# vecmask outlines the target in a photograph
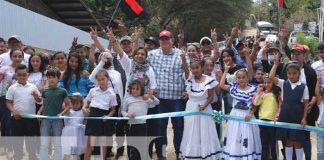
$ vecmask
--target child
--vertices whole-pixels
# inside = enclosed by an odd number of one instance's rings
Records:
[[[316,88],[315,91],[317,102],[317,104],[319,108],[320,113],[318,118],[317,121],[318,127],[324,128],[324,89],[321,90],[320,88],[321,78],[321,73],[318,73],[317,78]],[[317,159],[324,159],[324,135],[322,134],[317,134]]]
[[[67,62],[67,58],[66,54],[62,51],[57,51],[57,53],[56,51],[52,57],[53,65],[53,66],[57,68],[58,68],[58,69],[60,72],[62,76],[64,72],[65,71]]]
[[[69,96],[72,96],[73,93],[77,92],[81,93],[82,96],[85,97],[87,96],[90,89],[94,87],[94,83],[90,81],[89,77],[89,74],[87,70],[83,70],[82,63],[81,59],[79,55],[75,53],[73,53],[69,56],[68,60],[67,67],[63,75],[63,79],[59,81],[59,87],[65,88],[67,91]]]
[[[44,89],[42,93],[42,97],[44,100],[44,104],[38,112],[38,115],[51,116],[61,116],[65,114],[70,109],[71,105],[67,92],[65,89],[57,87],[58,81],[61,74],[59,70],[55,68],[52,68],[47,71],[46,75],[48,82],[48,88]],[[41,125],[41,140],[40,155],[40,159],[48,159],[49,147],[49,143],[50,141],[49,136],[54,136],[54,144],[55,148],[54,159],[62,159],[62,150],[61,141],[60,137],[62,132],[63,126],[63,121],[60,119],[43,119]],[[64,108],[62,106],[64,102]]]
[[[205,159],[212,160],[220,158],[221,149],[217,134],[215,123],[211,117],[199,115],[184,117],[184,127],[183,136],[180,147],[181,157],[184,159],[191,159],[192,157],[196,157],[200,159]],[[203,74],[204,61],[192,59],[190,66],[191,72],[190,74],[189,67],[186,62],[186,54],[182,53],[182,64],[185,71],[186,86],[186,90],[189,96],[186,106],[186,111],[193,111],[191,110],[201,111],[212,112],[211,102],[213,101],[213,97],[217,83],[215,79]]]
[[[26,65],[19,64],[15,70],[17,81],[18,82],[9,87],[6,97],[6,103],[7,107],[11,113],[11,136],[37,136],[37,130],[39,129],[37,119],[30,119],[21,117],[22,114],[36,114],[36,108],[35,103],[42,103],[42,99],[39,91],[35,85],[27,82],[28,73]],[[23,153],[24,140],[14,140],[12,144],[15,152],[14,159],[22,159],[24,154]],[[35,142],[30,137],[25,139],[26,144],[26,148],[30,159],[36,159],[36,151]]]
[[[226,133],[224,140],[224,149],[223,153],[225,159],[261,159],[261,145],[258,126],[229,120],[227,124]],[[238,70],[235,74],[237,82],[225,85],[225,81],[226,75],[230,68],[229,66],[225,66],[225,70],[220,82],[220,86],[223,90],[228,91],[233,98],[233,107],[230,113],[231,116],[243,117],[247,120],[252,119],[254,112],[254,107],[252,107],[252,98],[256,91],[256,87],[248,83],[249,82],[248,73],[247,69],[242,69]]]
[[[298,64],[292,63],[288,64],[286,68],[288,80],[286,81],[275,77],[276,71],[279,64],[279,55],[275,55],[274,64],[270,72],[270,77],[275,84],[280,87],[282,92],[281,94],[282,100],[282,104],[280,108],[280,112],[278,120],[280,122],[296,123],[300,123],[302,126],[306,125],[307,111],[307,106],[309,98],[308,89],[306,85],[300,82],[299,77],[300,79],[300,68]],[[306,139],[306,131],[281,128],[276,128],[276,136],[278,140],[285,140],[285,156],[287,160],[291,160],[293,155],[293,146],[296,150],[296,156],[297,160],[303,160],[303,143]]]
[[[279,104],[279,96],[280,92],[278,87],[273,84],[272,80],[267,76],[266,75],[263,79],[263,84],[259,84],[258,89],[258,91],[255,97],[253,104],[259,107],[259,119],[267,121],[276,121],[276,116],[278,112]],[[259,125],[260,130],[260,134],[262,147],[262,154],[261,159],[268,159],[269,155],[271,155],[271,159],[273,160],[277,160],[276,145],[276,129],[275,127],[265,126]]]
[[[43,59],[40,55],[34,54],[32,55],[31,55],[29,59],[28,70],[29,74],[28,78],[28,82],[33,84],[36,85],[39,90],[42,91],[45,85],[46,80],[45,71],[45,67]]]
[[[98,87],[92,88],[86,98],[86,103],[83,110],[86,110],[90,117],[102,117],[107,116],[111,117],[115,114],[116,110],[117,104],[116,96],[113,89],[109,87],[109,78],[108,74],[106,70],[100,69],[96,74],[95,78],[98,83]],[[114,128],[114,121],[110,120],[100,120],[90,119],[87,121],[85,134],[88,136],[87,144],[84,157],[85,160],[89,160],[93,149],[92,150],[91,141],[93,140],[92,136],[112,136]],[[106,153],[107,147],[102,147],[102,156],[106,158]],[[99,140],[102,142],[104,140]]]
[[[150,107],[154,107],[159,104],[159,100],[154,96],[148,97],[150,99],[144,100],[144,86],[142,82],[138,80],[134,80],[129,86],[130,96],[125,99],[123,107],[121,112],[123,116],[132,118],[138,116],[142,116],[147,115],[148,109]],[[139,136],[146,137],[146,121],[144,120],[139,120],[131,119],[128,121],[129,127],[129,132],[128,136]],[[133,148],[130,149],[129,159],[132,160],[136,160],[141,159],[139,153]],[[127,142],[131,145],[133,143]],[[146,145],[145,143],[142,145]]]
[[[84,118],[83,118],[86,114],[83,109],[82,111],[83,103],[83,96],[79,93],[73,93],[70,99],[71,99],[72,107],[66,115],[66,116],[73,117],[79,117],[81,118],[70,119],[66,119],[65,123],[65,127],[63,129],[62,133],[62,137],[66,137],[67,138],[62,138],[63,154],[68,155],[80,155],[84,153],[84,151],[86,144],[85,129],[85,125],[83,124],[84,120]],[[72,138],[69,137],[72,136]]]

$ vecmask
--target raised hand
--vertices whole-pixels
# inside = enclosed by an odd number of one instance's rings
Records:
[[[211,30],[211,38],[212,42],[217,42],[217,35],[216,28],[212,29]]]
[[[235,27],[232,28],[231,35],[233,37],[237,37],[241,31],[240,32],[240,27],[238,23],[236,23]]]
[[[229,36],[227,32],[224,34],[223,33],[223,37],[225,40],[226,42],[229,38]]]
[[[182,30],[180,30],[178,36],[179,41],[182,40],[184,40],[184,31]]]
[[[131,36],[131,37],[133,41],[137,41],[140,37],[142,33],[142,31],[140,27],[136,27],[135,26],[134,31]]]
[[[90,31],[91,29],[90,34],[92,40],[97,40],[98,36],[97,28],[95,27],[90,27]]]
[[[110,42],[112,43],[116,42],[116,39],[113,32],[113,29],[110,27],[111,28],[107,27],[107,31],[106,35]]]
[[[127,30],[123,21],[122,18],[120,19],[115,19],[114,22],[118,24],[118,27],[121,32],[125,34],[127,34]]]
[[[77,44],[78,37],[74,37],[72,43],[72,47],[75,47]]]

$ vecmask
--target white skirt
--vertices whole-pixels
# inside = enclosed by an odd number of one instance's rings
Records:
[[[243,123],[236,121],[230,121],[230,119],[227,123],[226,134],[224,138],[224,145],[223,158],[226,160],[252,160],[261,159],[261,152],[262,148],[261,144],[259,128],[257,125],[254,125]],[[233,116],[244,117],[248,114],[249,114],[250,110],[242,110],[233,108],[230,114],[231,115]]]
[[[62,148],[62,153],[68,155],[79,155],[83,154],[86,146],[85,126],[86,125],[80,124],[76,125],[78,126],[65,126],[62,131],[62,136],[61,140]]]
[[[217,133],[216,128],[215,122],[213,121],[212,117],[201,115],[196,115],[192,116],[184,116],[184,127],[183,136],[180,149],[182,159],[191,159],[189,160],[195,159],[216,160],[220,159],[221,155],[221,148]],[[198,102],[193,102],[192,100],[188,100],[186,108],[186,111],[194,110],[198,110]],[[212,112],[211,104],[204,111]]]

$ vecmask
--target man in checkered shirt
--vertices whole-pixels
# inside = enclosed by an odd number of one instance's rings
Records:
[[[184,71],[182,67],[182,62],[180,56],[181,52],[178,48],[173,48],[174,40],[170,31],[163,30],[165,31],[160,32],[159,37],[160,48],[155,50],[150,51],[148,56],[148,60],[153,69],[155,73],[157,85],[158,86],[155,92],[157,97],[160,101],[160,104],[156,107],[149,111],[150,114],[159,113],[176,112],[185,110],[185,101],[181,98],[185,90],[185,87],[183,75]],[[164,119],[159,119],[148,122],[148,136],[158,136],[163,138],[157,138],[156,144],[156,148],[157,154],[159,159],[165,159],[165,153],[164,153],[167,142],[167,132],[168,118],[162,118]],[[182,117],[178,117],[176,118],[171,118],[174,134],[174,142],[173,140],[176,155],[179,156],[180,146],[182,138],[184,121]]]

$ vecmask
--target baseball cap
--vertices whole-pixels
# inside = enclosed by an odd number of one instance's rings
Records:
[[[294,51],[303,52],[303,53],[307,51],[307,49],[308,48],[309,49],[307,45],[307,47],[306,49],[305,45],[299,44],[295,44],[294,46],[293,44],[291,51]]]
[[[160,32],[159,37],[159,38],[164,37],[172,38],[170,37],[172,37],[172,33],[170,31],[164,30]]]
[[[158,42],[156,38],[152,36],[149,37],[144,39],[145,44],[146,43],[150,41],[154,43],[156,45],[158,45]]]
[[[120,43],[122,43],[124,41],[128,41],[132,42],[132,38],[129,36],[124,36],[120,39]]]
[[[277,41],[275,42],[270,42],[269,45],[269,49],[275,49],[279,51],[280,51],[279,42]]]
[[[205,41],[209,41],[207,42],[212,43],[212,40],[208,37],[203,37],[202,39],[201,37],[200,44],[201,44]]]
[[[17,41],[22,42],[21,38],[19,37],[21,36],[15,35],[11,35],[13,36],[9,37],[8,42],[12,39],[16,39]]]

